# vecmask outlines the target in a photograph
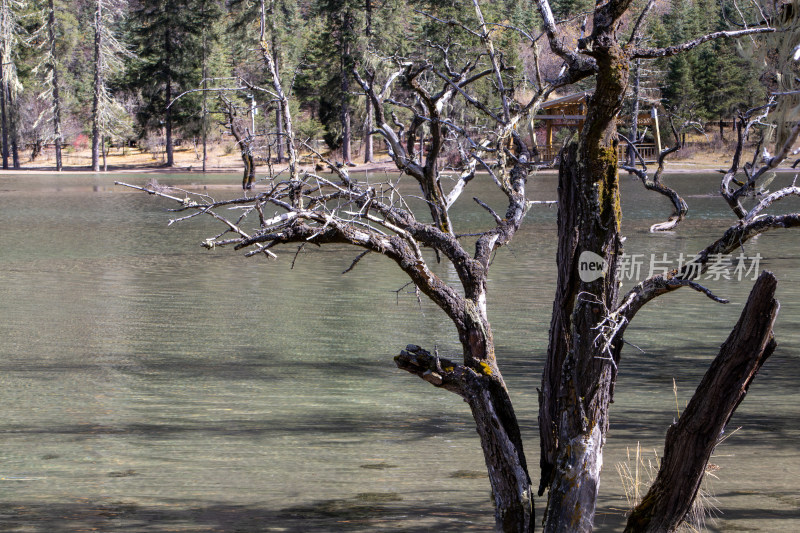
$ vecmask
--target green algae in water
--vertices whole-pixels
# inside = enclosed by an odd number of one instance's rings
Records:
[[[360,468],[367,469],[377,470],[381,470],[393,468],[397,468],[397,465],[393,465],[388,463],[383,462],[381,463],[372,463],[364,464],[360,465]]]
[[[466,470],[459,470],[450,474],[449,477],[455,479],[482,479],[488,477],[486,472]]]
[[[369,503],[385,503],[397,501],[402,501],[403,498],[398,494],[394,492],[366,492],[364,493],[359,493],[355,499],[362,502]]]

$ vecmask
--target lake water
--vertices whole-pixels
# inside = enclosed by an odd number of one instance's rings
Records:
[[[341,275],[358,252],[346,247],[304,248],[291,270],[294,249],[286,250],[279,260],[247,259],[232,250],[205,251],[197,244],[220,230],[211,220],[195,220],[167,228],[166,202],[112,185],[115,179],[143,184],[154,175],[64,175],[0,175],[0,462],[0,531],[40,532],[255,531],[488,531],[493,525],[488,479],[467,404],[394,367],[392,357],[409,342],[448,354],[460,352],[455,331],[443,314],[401,287],[407,282],[391,261],[370,254],[346,276]],[[737,428],[711,461],[719,466],[711,486],[718,510],[710,531],[800,531],[800,260],[799,233],[791,230],[762,235],[745,247],[746,256],[762,255],[760,266],[776,272],[782,306],[775,332],[779,344],[730,424]],[[626,499],[615,467],[638,442],[648,455],[661,450],[666,429],[686,401],[737,319],[753,281],[707,280],[706,284],[733,303],[723,306],[687,289],[660,298],[638,315],[625,338],[644,352],[625,346],[606,451],[597,531],[620,531]],[[521,420],[529,465],[538,465],[537,388],[546,348],[555,276],[555,209],[535,207],[511,246],[498,252],[491,273],[489,307],[500,363]],[[646,229],[669,214],[669,203],[623,177],[625,250],[629,254],[690,255],[720,235],[733,219],[723,201],[715,197],[719,176],[680,174],[667,179],[685,195],[691,214],[675,233],[651,236]],[[156,175],[161,184],[207,184],[216,198],[238,196],[239,175]],[[491,217],[473,203],[453,212],[456,223],[469,231],[488,226]],[[529,182],[536,199],[555,199],[556,176],[540,174]],[[502,199],[478,178],[471,193],[500,208]],[[789,198],[783,208],[800,209],[800,202]]]

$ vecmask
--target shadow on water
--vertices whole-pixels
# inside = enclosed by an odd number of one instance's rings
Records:
[[[171,379],[188,379],[201,377],[206,380],[226,381],[231,380],[241,381],[287,379],[313,371],[324,372],[328,377],[359,375],[362,379],[384,377],[387,366],[383,361],[338,361],[330,363],[311,362],[295,360],[279,359],[268,354],[259,354],[257,360],[231,362],[226,360],[219,362],[213,360],[201,362],[194,361],[188,366],[184,358],[164,358],[159,361],[138,361],[134,363],[108,364],[108,367],[133,376],[144,376],[151,377],[162,375]],[[18,373],[22,377],[26,376],[35,379],[52,374],[78,373],[96,371],[97,363],[40,362],[34,363],[29,360],[23,361],[0,363],[0,373]]]
[[[417,505],[404,505],[400,496],[391,492],[377,493],[362,493],[350,499],[324,500],[301,506],[292,506],[280,509],[266,509],[261,507],[214,503],[202,504],[174,501],[155,506],[140,505],[133,502],[96,502],[80,500],[72,503],[42,505],[30,502],[5,503],[0,505],[0,532],[21,531],[43,533],[71,533],[77,531],[151,532],[155,531],[208,532],[279,532],[370,531],[387,530],[409,532],[437,531],[442,532],[485,531],[488,525],[485,520],[486,509]],[[408,524],[415,521],[421,522],[418,526]]]
[[[219,230],[197,219],[175,231],[167,231],[163,206],[142,195],[89,193],[105,177],[4,177],[3,187],[18,191],[0,196],[0,310],[3,458],[0,471],[0,532],[150,531],[490,531],[493,525],[488,479],[468,407],[459,399],[395,368],[391,358],[410,341],[455,357],[461,350],[452,324],[428,301],[418,304],[413,292],[394,292],[406,282],[387,259],[367,256],[353,274],[340,275],[357,254],[344,246],[303,251],[290,274],[293,249],[277,264],[247,260],[234,253],[201,252],[195,245]],[[692,293],[666,295],[640,313],[625,338],[645,352],[626,347],[619,370],[596,523],[598,533],[622,531],[625,500],[614,466],[640,444],[648,455],[663,448],[664,433],[686,403],[736,320],[752,283],[714,279],[708,287],[733,303],[722,307]],[[799,503],[792,493],[800,472],[797,450],[800,306],[796,233],[776,232],[750,241],[746,253],[765,257],[761,266],[779,273],[782,309],[776,331],[779,346],[730,423],[743,429],[724,444],[719,460],[720,531],[800,531]],[[555,277],[555,210],[533,209],[512,246],[499,253],[493,266],[489,301],[498,357],[520,421],[532,476],[538,478],[537,394],[547,345]],[[686,195],[692,214],[675,234],[653,236],[647,229],[669,212],[668,203],[655,202],[635,181],[623,180],[625,252],[646,257],[697,253],[731,224],[729,208],[706,194],[718,188],[719,177],[667,176]],[[484,209],[470,206],[453,215],[466,231],[480,231],[488,221]],[[536,199],[554,198],[557,177],[540,176],[530,182]],[[472,191],[491,202],[491,179]],[[453,271],[433,266],[445,281],[457,281]],[[48,191],[62,188],[56,205]],[[536,497],[538,519],[546,502]]]
[[[410,419],[373,419],[357,418],[344,415],[324,417],[312,416],[302,417],[295,415],[282,419],[259,419],[249,418],[201,421],[194,423],[157,424],[137,423],[106,425],[89,423],[81,424],[50,425],[41,427],[18,424],[6,424],[0,431],[0,435],[10,436],[19,435],[64,435],[79,438],[108,435],[115,435],[158,439],[181,435],[186,438],[201,439],[216,435],[249,437],[270,436],[277,434],[342,435],[366,435],[371,432],[397,432],[401,441],[408,442],[433,436],[442,436],[463,431],[464,427],[450,419],[439,417],[430,417]]]

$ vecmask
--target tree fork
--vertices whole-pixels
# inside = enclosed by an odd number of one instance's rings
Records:
[[[409,345],[394,358],[398,368],[409,372],[432,384],[460,395],[469,405],[479,434],[491,485],[495,509],[495,531],[506,533],[529,533],[535,530],[533,491],[524,454],[519,426],[506,387],[496,365],[483,359],[473,368],[433,354],[415,345]]]
[[[618,183],[616,117],[620,109],[628,81],[628,57],[609,34],[617,23],[609,21],[609,28],[595,28],[593,54],[600,68],[597,75],[597,88],[590,100],[587,118],[577,143],[568,148],[559,170],[558,257],[559,272],[549,346],[540,396],[541,467],[540,496],[549,487],[544,531],[592,531],[602,463],[602,451],[608,427],[608,407],[612,397],[621,343],[617,338],[604,342],[602,330],[611,324],[610,310],[614,309],[618,292],[617,263],[622,250],[620,235],[621,214]],[[591,252],[603,258],[606,268],[598,279],[587,281],[580,279],[579,262],[583,252]]]

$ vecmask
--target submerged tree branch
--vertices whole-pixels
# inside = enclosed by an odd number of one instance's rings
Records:
[[[633,143],[620,133],[620,137],[624,139],[633,150],[641,162],[642,168],[639,169],[634,166],[621,165],[620,168],[636,175],[642,182],[646,189],[656,192],[668,198],[673,203],[673,212],[669,220],[665,222],[653,224],[650,229],[651,232],[666,231],[674,229],[683,219],[688,212],[688,206],[681,196],[673,189],[662,183],[661,179],[664,169],[665,158],[670,154],[676,151],[680,148],[680,144],[679,139],[675,146],[667,148],[661,151],[658,158],[658,168],[652,180],[648,176],[646,163]]]

